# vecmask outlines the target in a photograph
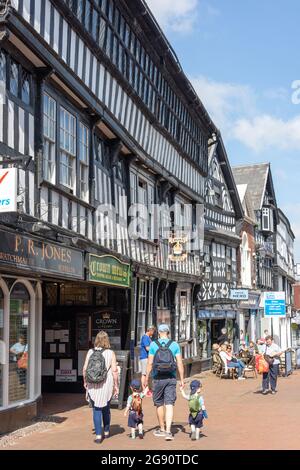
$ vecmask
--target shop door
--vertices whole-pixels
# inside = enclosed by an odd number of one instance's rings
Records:
[[[211,343],[214,344],[218,342],[218,339],[221,335],[221,329],[225,327],[225,320],[212,320],[211,325]]]

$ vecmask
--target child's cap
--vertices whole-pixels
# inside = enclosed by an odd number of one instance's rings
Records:
[[[141,381],[137,379],[134,379],[131,383],[130,385],[133,390],[140,390],[142,385],[141,386]]]
[[[194,394],[195,394],[200,387],[202,387],[202,385],[200,381],[198,380],[193,380],[190,385],[191,393]]]

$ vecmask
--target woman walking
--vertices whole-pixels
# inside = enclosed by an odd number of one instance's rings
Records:
[[[100,445],[104,438],[108,438],[110,434],[110,424],[111,420],[110,403],[113,395],[118,395],[119,392],[117,363],[115,354],[111,349],[109,338],[106,332],[100,331],[95,339],[94,348],[88,351],[83,369],[84,385],[87,391],[87,397],[93,408],[93,417],[96,436],[95,443]]]

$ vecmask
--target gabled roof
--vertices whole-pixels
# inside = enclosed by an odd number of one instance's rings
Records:
[[[215,153],[216,153],[219,163],[220,163],[222,172],[230,195],[237,219],[242,219],[244,215],[242,204],[240,199],[235,181],[224,144],[223,140],[221,135],[218,135],[218,139],[215,143],[211,143],[211,147],[209,149],[209,162]]]
[[[262,208],[263,200],[267,185],[267,181],[269,173],[270,167],[268,163],[254,165],[233,167],[232,169],[236,184],[239,185],[243,184],[247,184],[248,192],[251,197],[253,205],[254,210],[259,210]]]
[[[237,187],[241,202],[246,216],[250,219],[251,219],[254,224],[256,223],[256,219],[253,207],[252,201],[248,193],[248,184],[239,184],[241,185],[237,185]]]

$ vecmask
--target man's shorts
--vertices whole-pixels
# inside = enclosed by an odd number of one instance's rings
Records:
[[[175,377],[174,379],[153,380],[153,396],[154,406],[159,407],[165,405],[174,405],[176,401],[177,397],[176,392],[177,381]]]
[[[140,359],[141,374],[145,376],[146,376],[147,370],[147,366],[148,360],[147,358],[145,359]]]

